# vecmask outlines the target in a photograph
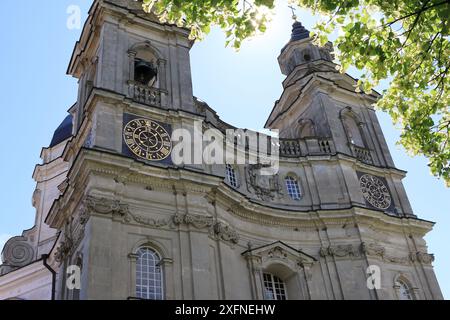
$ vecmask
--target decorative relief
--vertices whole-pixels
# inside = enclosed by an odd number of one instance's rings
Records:
[[[237,232],[228,225],[222,222],[217,222],[214,226],[213,228],[216,238],[221,239],[225,241],[230,242],[233,244],[237,244],[239,241],[239,236]]]
[[[367,255],[372,256],[376,256],[383,257],[385,254],[385,248],[379,245],[377,245],[373,243],[368,244],[364,242],[361,245],[361,251]]]
[[[166,228],[175,229],[181,225],[191,226],[197,229],[207,229],[209,234],[215,238],[234,244],[239,243],[239,235],[234,228],[223,222],[216,220],[211,216],[207,216],[188,214],[183,215],[177,214],[167,218],[157,219],[143,215],[132,213],[129,209],[128,205],[122,203],[118,200],[114,200],[103,198],[97,198],[89,195],[85,200],[79,218],[80,224],[84,225],[87,221],[89,217],[89,212],[94,212],[106,215],[107,214],[117,215],[121,217],[125,223],[130,223],[133,221],[136,223],[155,228]],[[58,256],[64,257],[67,256],[68,247],[74,247],[73,235],[69,235],[61,244],[61,248],[58,248]],[[77,228],[84,233],[84,228]]]
[[[407,256],[399,257],[386,254],[385,248],[377,244],[372,243],[368,244],[364,242],[361,245],[361,251],[368,256],[374,257],[386,262],[390,263],[405,264],[409,264],[416,261],[426,264],[431,264],[434,260],[434,254],[422,253],[424,252],[411,253]]]
[[[357,257],[361,256],[357,249],[354,248],[353,245],[349,244],[350,245],[341,245],[326,247],[322,247],[319,252],[320,256],[324,257],[328,256],[337,257],[345,257],[352,256]]]
[[[385,248],[380,245],[373,243],[368,244],[368,243],[363,242],[361,245],[361,252],[367,256],[372,256],[370,257],[376,258],[388,263],[405,264],[409,264],[410,260],[408,256],[404,257],[400,257],[392,256],[387,254]]]
[[[410,257],[412,261],[416,261],[416,260],[421,263],[427,264],[431,264],[434,260],[434,254],[430,254],[422,252],[417,252],[415,255],[411,253]]]
[[[367,174],[365,174],[360,177],[360,186],[364,197],[367,201],[370,204],[374,207],[379,209],[384,210],[388,209],[391,205],[392,199],[391,201],[391,196],[387,187],[382,180],[377,177]]]
[[[64,261],[68,257],[72,256],[81,243],[84,238],[85,232],[85,227],[83,226],[78,228],[76,232],[65,233],[64,240],[60,242],[54,254],[55,260],[60,263]]]
[[[8,240],[4,247],[2,254],[2,263],[11,267],[22,267],[29,264],[33,261],[34,257],[34,250],[32,246],[28,241],[28,238],[22,236],[18,236],[12,238]]]
[[[69,256],[71,249],[73,246],[73,242],[71,238],[69,237],[65,237],[65,238],[59,245],[56,250],[54,254],[55,260],[59,263],[63,262],[67,256]]]
[[[169,227],[173,227],[174,222],[172,218],[166,219],[156,219],[145,216],[128,213],[124,218],[124,221],[128,223],[132,221],[133,220],[138,223],[147,226],[155,227],[156,228],[160,228],[168,226]]]
[[[183,216],[175,216],[174,219],[175,220],[181,224],[191,225],[198,229],[208,228],[212,228],[214,225],[214,221],[213,217],[209,216],[201,216],[195,215],[187,214]]]
[[[408,256],[402,257],[397,257],[385,255],[384,257],[383,255],[383,260],[387,262],[399,264],[409,264],[410,262],[410,260]]]
[[[249,192],[256,194],[258,198],[264,201],[269,201],[274,199],[276,195],[281,194],[282,189],[279,183],[278,174],[274,175],[262,175],[259,171],[265,167],[263,164],[248,165],[246,169],[246,174],[247,184]]]
[[[280,247],[276,247],[274,248],[268,252],[268,257],[273,258],[281,259],[286,260],[288,257],[287,253]]]
[[[304,269],[308,277],[310,268],[316,261],[315,257],[310,256],[299,250],[297,250],[286,244],[280,241],[274,243],[256,248],[253,248],[250,242],[247,249],[242,255],[252,262],[253,273],[259,271],[274,263],[281,261],[293,271],[297,271],[299,269]]]
[[[95,198],[89,197],[82,204],[79,210],[79,214],[71,220],[68,226],[68,230],[64,234],[64,239],[59,244],[54,254],[55,260],[60,263],[64,261],[68,257],[73,255],[75,251],[79,246],[84,238],[86,224],[89,219],[89,213],[88,208],[91,208]]]
[[[89,211],[91,211],[102,214],[110,214],[124,216],[128,214],[129,210],[127,205],[123,204],[117,200],[113,200],[105,198],[97,198],[92,196],[88,196],[85,200],[84,204]]]
[[[211,216],[206,216],[187,214],[183,215],[177,214],[165,219],[157,219],[132,213],[128,210],[124,218],[125,222],[129,223],[133,221],[137,223],[156,228],[163,228],[165,227],[173,229],[181,225],[191,226],[197,229],[207,229],[209,234],[217,239],[236,244],[239,242],[239,235],[234,228],[223,222],[217,221]]]

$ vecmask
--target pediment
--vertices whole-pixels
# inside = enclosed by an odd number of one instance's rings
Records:
[[[242,253],[242,255],[248,257],[253,258],[257,258],[261,263],[281,261],[292,262],[304,265],[305,264],[311,264],[318,260],[307,254],[288,245],[281,241],[278,241],[271,244],[249,249]]]

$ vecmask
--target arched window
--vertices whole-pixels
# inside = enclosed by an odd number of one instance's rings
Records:
[[[264,299],[267,300],[287,300],[286,287],[284,281],[280,278],[270,273],[265,273],[263,274],[264,286]]]
[[[166,90],[166,62],[159,51],[149,42],[140,42],[132,46],[128,51],[130,67],[130,77],[129,79],[133,85],[137,85],[144,88],[149,87]]]
[[[301,192],[297,179],[291,176],[287,176],[285,179],[286,187],[288,194],[293,200],[300,200],[302,196]]]
[[[226,166],[226,178],[228,182],[233,188],[237,188],[238,186],[238,181],[237,176],[235,170],[232,165],[228,164]]]
[[[397,288],[398,290],[398,294],[399,300],[414,300],[414,297],[412,291],[410,287],[405,281],[401,280],[397,280],[396,283]]]
[[[161,260],[160,255],[152,249],[147,247],[142,247],[137,251],[136,272],[136,297],[138,298],[152,300],[163,300],[163,274],[160,266]]]
[[[348,139],[349,142],[359,147],[365,147],[364,141],[361,133],[360,128],[353,117],[347,115],[343,117],[343,123]]]
[[[315,126],[312,120],[310,119],[303,119],[299,121],[299,129],[298,136],[301,138],[315,137],[316,135]]]

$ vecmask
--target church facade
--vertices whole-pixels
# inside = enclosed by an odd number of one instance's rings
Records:
[[[277,169],[270,174],[261,173],[268,164],[227,162],[223,163],[191,162],[176,164],[174,158],[178,132],[194,138],[209,131],[225,135],[229,131],[238,132],[230,145],[245,145],[235,153],[251,158],[253,150],[247,145],[253,134],[247,130],[239,130],[221,120],[213,109],[193,95],[189,53],[193,43],[188,38],[189,30],[159,22],[142,11],[139,2],[130,0],[95,0],[70,61],[68,73],[79,80],[78,99],[56,131],[49,146],[41,150],[42,163],[36,166],[33,176],[37,185],[31,201],[37,212],[34,227],[9,240],[3,249],[0,270],[0,299],[56,299],[67,300],[90,299],[252,299],[256,300],[361,299],[443,299],[432,265],[435,256],[428,252],[424,237],[433,228],[433,223],[419,218],[413,212],[402,182],[407,173],[395,167],[373,107],[380,95],[354,92],[356,80],[335,70],[331,43],[322,48],[315,46],[303,26],[295,21],[291,39],[281,52],[278,61],[285,76],[283,93],[268,117],[265,128],[279,131],[279,138],[266,140],[277,156]]]

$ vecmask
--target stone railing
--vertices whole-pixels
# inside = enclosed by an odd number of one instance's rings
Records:
[[[280,139],[280,156],[287,157],[297,157],[311,155],[323,155],[335,153],[333,141],[331,139],[321,138],[307,138],[305,139]]]
[[[350,144],[350,148],[352,152],[354,157],[363,162],[369,164],[373,164],[373,161],[370,150],[362,147],[357,146],[353,144]]]
[[[128,81],[129,90],[129,94],[130,98],[137,102],[148,105],[152,106],[161,107],[162,105],[163,96],[165,93],[161,90],[156,88],[148,87],[133,81]]]
[[[281,156],[292,157],[297,157],[302,155],[300,144],[299,140],[284,139],[280,139],[280,154]]]

